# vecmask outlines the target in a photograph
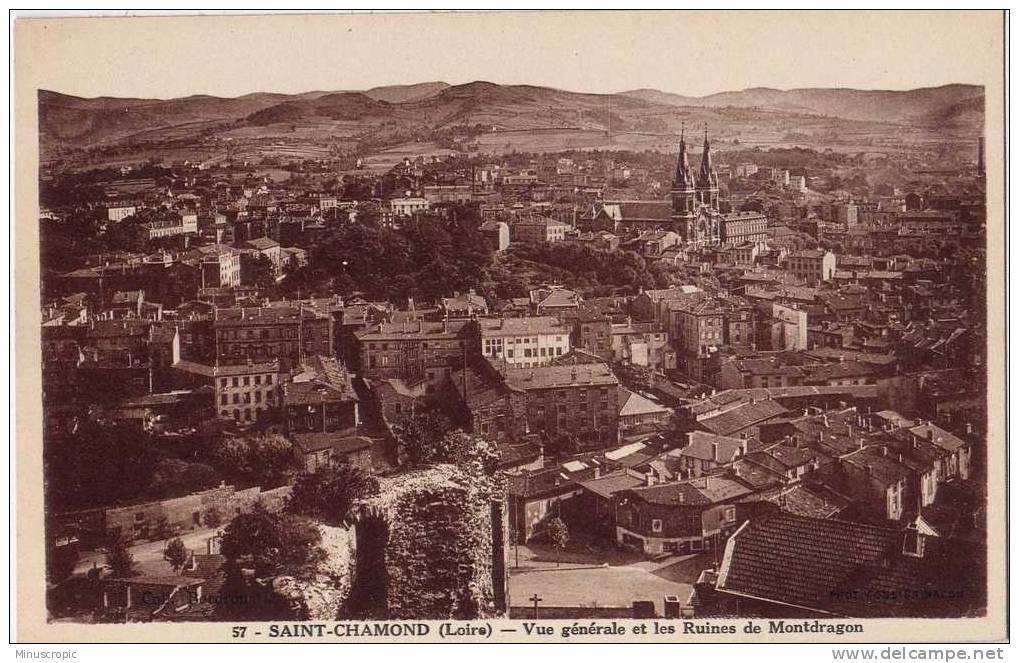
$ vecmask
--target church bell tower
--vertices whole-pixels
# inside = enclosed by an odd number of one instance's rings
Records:
[[[682,128],[675,176],[671,192],[672,211],[671,218],[673,229],[687,242],[693,239],[697,209],[697,193],[686,150],[684,131]]]

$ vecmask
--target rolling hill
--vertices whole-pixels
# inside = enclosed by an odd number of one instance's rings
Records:
[[[958,85],[903,91],[873,91],[842,89],[800,89],[787,91],[759,88],[692,98],[649,89],[613,94],[594,94],[527,85],[501,85],[483,80],[459,85],[436,82],[374,88],[363,91],[316,91],[299,94],[255,93],[233,98],[197,95],[176,99],[79,98],[48,91],[39,92],[40,135],[43,152],[63,152],[98,146],[150,146],[153,150],[172,141],[176,147],[218,137],[244,142],[276,141],[320,147],[339,140],[357,143],[369,138],[375,146],[406,140],[430,140],[439,133],[483,132],[483,144],[516,150],[515,133],[532,132],[532,139],[521,142],[530,148],[555,149],[555,139],[545,146],[536,132],[569,133],[568,142],[579,145],[632,146],[636,149],[655,149],[671,142],[683,122],[688,127],[708,124],[716,140],[761,145],[796,143],[809,146],[872,146],[898,140],[919,142],[976,136],[983,124],[983,90],[978,86]],[[616,138],[629,135],[629,143]]]
[[[689,97],[649,89],[633,90],[620,94],[653,102],[681,106],[762,108],[837,117],[846,119],[909,124],[923,124],[943,115],[956,105],[964,103],[975,103],[983,98],[983,87],[957,84],[931,88],[922,88],[905,91],[863,90],[836,88],[809,88],[786,90],[767,88],[751,88],[740,91],[723,92],[703,97]]]

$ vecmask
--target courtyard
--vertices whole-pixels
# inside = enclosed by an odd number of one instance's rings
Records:
[[[677,555],[649,558],[644,554],[595,545],[571,542],[567,549],[560,553],[558,563],[556,552],[547,544],[533,543],[510,548],[509,581],[511,606],[531,606],[530,597],[537,594],[543,606],[574,607],[630,607],[634,601],[653,601],[660,612],[664,596],[677,596],[685,606],[695,582],[703,569],[712,567],[714,560],[712,553]]]

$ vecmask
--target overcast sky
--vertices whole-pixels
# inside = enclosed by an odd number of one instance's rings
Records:
[[[1000,32],[1000,14],[916,12],[801,13],[786,11],[729,13],[551,13],[318,16],[194,18],[92,19],[35,19],[48,25],[30,40],[47,88],[87,97],[104,95],[168,98],[198,93],[231,97],[257,91],[293,93],[314,90],[366,89],[374,86],[440,80],[455,84],[476,80],[539,85],[586,92],[613,92],[646,87],[695,96],[750,87],[848,87],[868,89],[908,89],[952,83],[983,83],[981,72],[993,70],[994,50],[978,47]]]

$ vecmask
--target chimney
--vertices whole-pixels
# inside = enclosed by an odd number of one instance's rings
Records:
[[[711,442],[712,454],[712,460],[719,463],[719,446],[718,442]]]
[[[882,456],[887,457],[888,453],[888,448],[887,446],[883,446],[881,447],[882,451]]]

